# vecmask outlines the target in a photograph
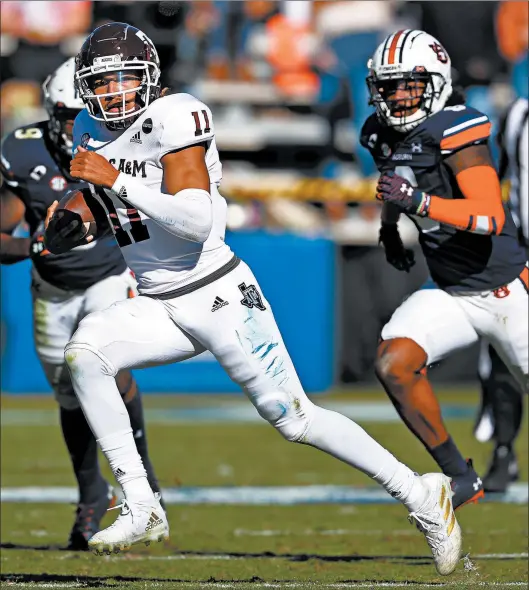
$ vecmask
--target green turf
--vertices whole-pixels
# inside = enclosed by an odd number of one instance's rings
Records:
[[[436,575],[423,538],[407,521],[405,510],[397,505],[230,506],[169,506],[168,515],[172,529],[170,543],[149,548],[136,548],[124,556],[100,557],[63,551],[75,507],[50,504],[1,504],[1,565],[2,585],[33,587],[190,588],[218,587],[257,588],[269,583],[279,587],[314,588],[334,583],[364,583],[366,588],[379,582],[408,581],[418,587],[425,583],[451,583],[451,587],[470,588],[479,584],[528,582],[527,559],[514,556],[527,551],[528,507],[488,503],[465,508],[458,513],[468,551],[478,571],[464,571],[463,562],[455,574],[444,580]],[[248,485],[371,484],[366,477],[308,447],[288,444],[267,425],[180,424],[173,426],[152,426],[148,431],[151,451],[162,485]],[[2,487],[34,485],[75,485],[58,426],[23,427],[7,425],[2,428],[1,461]],[[400,423],[380,424],[366,423],[365,429],[417,471],[434,469],[430,457]],[[452,421],[447,424],[463,452],[474,457],[479,471],[485,470],[490,448],[473,440],[470,421]],[[217,403],[218,398],[158,397],[144,399],[147,407]],[[2,398],[2,409],[53,408],[51,399]],[[527,482],[527,420],[517,445],[524,477]],[[449,392],[445,399],[466,404],[475,403],[475,394]],[[382,399],[378,393],[356,392],[354,399]],[[492,554],[512,554],[512,559],[478,557]],[[340,393],[338,399],[350,398],[352,394]],[[111,522],[115,513],[111,513],[105,522]]]

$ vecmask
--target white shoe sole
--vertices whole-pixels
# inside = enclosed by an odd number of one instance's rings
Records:
[[[109,542],[92,538],[88,542],[89,549],[95,554],[100,556],[104,555],[117,554],[123,551],[129,550],[134,545],[143,544],[148,547],[153,542],[161,542],[169,539],[169,533],[166,529],[165,531],[153,531],[145,534],[133,541],[129,542],[125,541],[119,542]]]

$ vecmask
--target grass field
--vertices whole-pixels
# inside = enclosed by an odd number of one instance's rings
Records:
[[[1,508],[1,586],[64,588],[269,588],[428,587],[527,587],[527,573],[528,504],[484,503],[462,509],[458,515],[464,534],[465,552],[469,552],[473,567],[461,563],[455,574],[446,579],[436,575],[424,538],[407,522],[405,510],[399,504],[360,504],[232,505],[226,504],[168,505],[171,541],[151,548],[136,548],[124,555],[100,557],[63,550],[75,510],[73,504],[3,502]],[[222,411],[238,412],[240,400],[221,396],[145,397],[151,453],[163,487],[188,486],[282,486],[333,485],[373,486],[368,478],[309,447],[287,444],[269,425],[243,421],[222,422]],[[53,401],[47,398],[2,397],[1,488],[36,486],[75,486],[61,437]],[[477,401],[476,392],[451,390],[442,394],[443,406],[456,413],[447,423],[461,449],[473,458],[479,473],[485,471],[491,446],[478,444],[472,437],[472,411]],[[434,465],[420,444],[396,421],[377,422],[367,417],[360,421],[366,430],[414,469],[421,472],[433,470]],[[322,397],[317,403],[378,402],[385,405],[385,398],[378,392],[354,392]],[[517,445],[523,481],[527,481],[527,419]],[[111,523],[117,513],[111,513],[105,523]]]

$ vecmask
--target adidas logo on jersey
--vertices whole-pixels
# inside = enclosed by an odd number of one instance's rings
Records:
[[[212,307],[211,311],[214,312],[223,307],[229,304],[228,302],[224,300],[217,296]]]
[[[145,528],[145,531],[149,531],[151,530],[158,525],[163,523],[162,519],[155,514],[155,512],[152,512],[148,522]]]
[[[135,143],[142,144],[142,141],[140,137],[140,131],[138,131],[138,132],[134,134],[130,140],[131,143]]]

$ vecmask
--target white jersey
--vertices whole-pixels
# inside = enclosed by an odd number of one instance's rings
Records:
[[[73,133],[75,151],[79,145],[102,155],[119,171],[134,177],[148,187],[161,192],[167,192],[163,184],[163,168],[160,161],[167,153],[196,144],[206,143],[206,161],[211,183],[210,188],[213,210],[213,224],[209,237],[203,244],[186,240],[169,233],[142,212],[132,208],[109,190],[92,186],[92,192],[106,210],[109,221],[128,266],[135,273],[140,293],[152,295],[167,293],[201,280],[228,262],[234,255],[224,241],[226,222],[226,201],[217,190],[222,177],[222,169],[215,141],[212,113],[208,107],[191,95],[180,93],[159,98],[148,107],[131,126],[124,130],[110,131],[104,123],[94,120],[85,109],[76,117]]]

